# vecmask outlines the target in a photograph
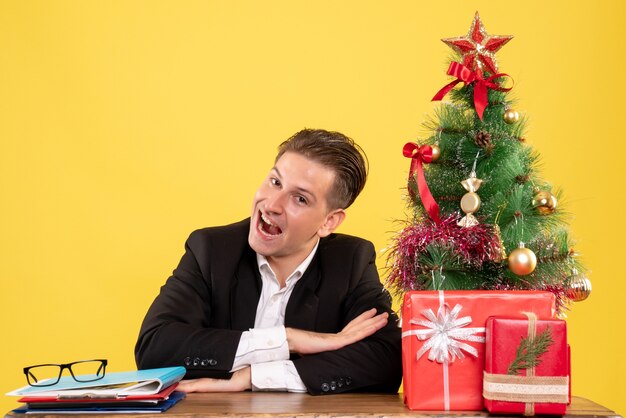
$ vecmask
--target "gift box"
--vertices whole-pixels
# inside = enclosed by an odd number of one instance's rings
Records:
[[[565,321],[556,319],[546,320],[538,320],[532,313],[526,316],[517,318],[505,317],[493,317],[488,319],[486,325],[486,345],[483,393],[486,408],[492,413],[508,413],[529,415],[542,414],[564,415],[570,399],[570,368]]]
[[[514,316],[526,312],[533,312],[540,318],[553,318],[555,311],[555,301],[553,293],[536,291],[413,291],[405,294],[402,310],[402,344],[404,401],[408,408],[414,410],[483,410],[482,384],[485,360],[485,324],[488,317],[497,315]]]

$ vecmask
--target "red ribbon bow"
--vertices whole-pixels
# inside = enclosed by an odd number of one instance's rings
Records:
[[[432,101],[437,101],[442,100],[447,93],[460,82],[467,84],[475,83],[474,88],[474,106],[479,117],[482,121],[485,108],[488,106],[488,89],[500,91],[509,91],[513,88],[505,88],[492,81],[497,78],[504,77],[510,77],[506,74],[502,73],[495,74],[486,79],[483,79],[482,69],[475,72],[458,62],[451,62],[446,74],[456,77],[457,79],[446,85],[433,97]]]
[[[425,177],[423,167],[423,163],[430,163],[432,160],[432,147],[428,145],[419,146],[414,143],[406,143],[403,148],[403,155],[408,158],[412,158],[409,175],[409,182],[412,176],[417,176],[416,180],[420,198],[427,212],[433,221],[438,224],[441,222],[440,215],[440,209],[429,189]],[[409,184],[408,189],[412,198],[416,198],[414,192]]]

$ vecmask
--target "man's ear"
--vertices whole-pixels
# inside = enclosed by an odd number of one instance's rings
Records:
[[[345,218],[346,214],[344,209],[335,209],[328,214],[324,223],[319,229],[317,233],[320,238],[325,237],[329,235],[337,228],[338,228]]]

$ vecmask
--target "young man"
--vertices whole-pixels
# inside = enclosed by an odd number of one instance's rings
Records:
[[[304,129],[281,144],[274,166],[256,193],[250,218],[235,224],[198,230],[191,234],[186,244],[186,252],[150,308],[142,325],[135,351],[138,368],[184,365],[189,379],[180,383],[179,390],[207,392],[255,390],[277,390],[321,394],[351,391],[397,391],[401,378],[400,332],[389,295],[381,285],[375,264],[375,252],[372,243],[359,238],[333,233],[346,217],[345,210],[356,198],[365,185],[367,171],[365,161],[357,145],[341,133]]]

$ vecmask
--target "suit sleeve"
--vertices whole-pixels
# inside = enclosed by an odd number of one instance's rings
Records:
[[[343,322],[344,326],[358,315],[371,308],[376,308],[378,313],[386,312],[390,314],[388,324],[372,336],[338,350],[300,357],[294,360],[294,364],[309,393],[316,395],[356,391],[397,392],[402,376],[401,349],[401,330],[398,326],[398,318],[391,308],[391,297],[381,284],[375,263],[375,253],[373,245],[367,241],[363,241],[353,260],[351,284],[345,301]]]
[[[135,348],[136,363],[139,369],[173,366],[183,366],[187,368],[187,377],[228,377],[242,332],[236,330],[212,328],[210,322],[212,310],[211,272],[206,262],[199,262],[197,254],[206,254],[210,252],[210,241],[201,238],[194,231],[185,244],[185,253],[173,274],[161,288],[160,292],[150,307],[142,324]]]

